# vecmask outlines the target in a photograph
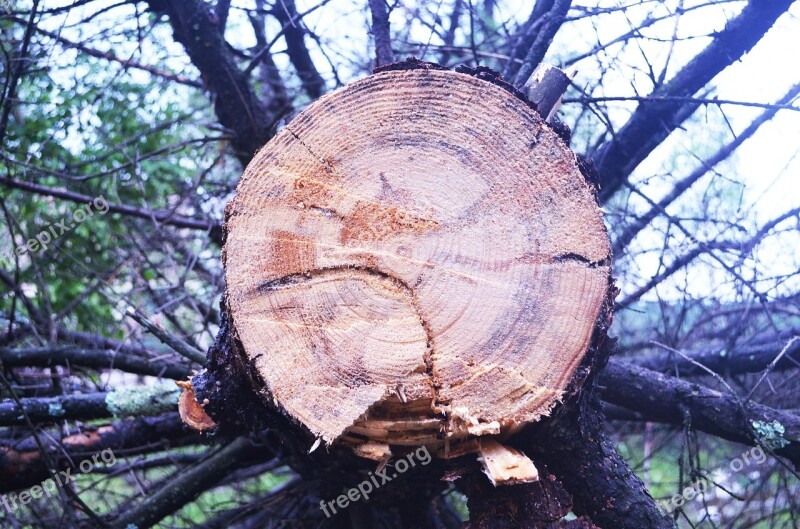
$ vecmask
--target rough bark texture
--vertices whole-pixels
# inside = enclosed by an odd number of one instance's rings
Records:
[[[550,65],[540,64],[534,71],[525,83],[523,89],[529,99],[535,104],[540,115],[548,122],[552,121],[560,105],[561,100],[570,83],[570,79],[568,75],[561,70]]]
[[[655,502],[633,471],[616,451],[611,440],[603,430],[604,417],[598,401],[590,390],[582,394],[577,404],[566,408],[564,413],[550,423],[541,437],[535,436],[533,443],[538,457],[547,464],[573,496],[575,513],[589,516],[594,523],[605,529],[666,529],[674,527],[674,522],[657,509]]]
[[[0,426],[25,425],[28,420],[38,424],[47,423],[57,423],[64,420],[75,421],[99,419],[115,416],[154,416],[174,410],[178,397],[178,389],[173,382],[131,390],[124,390],[66,395],[57,397],[37,397],[21,398],[18,402],[12,401],[0,402]]]
[[[688,413],[694,428],[727,439],[745,444],[761,444],[773,448],[776,454],[787,458],[800,469],[800,419],[797,415],[752,402],[746,402],[733,395],[709,389],[694,383],[679,380],[632,364],[617,361],[610,363],[601,375],[600,383],[603,387],[602,395],[606,401],[646,414],[648,418],[681,425]],[[776,421],[784,427],[785,433],[776,439],[760,438],[755,427],[756,421],[770,424]]]
[[[516,70],[513,76],[515,86],[522,86],[540,63],[544,57],[555,35],[563,23],[572,2],[568,0],[537,0],[532,15],[516,38],[520,41],[512,53],[512,57],[522,59],[522,64],[517,68],[516,61],[509,61],[509,76]]]
[[[464,529],[510,529],[519,527],[524,519],[526,529],[548,529],[561,526],[555,524],[571,510],[572,498],[555,476],[539,465],[542,472],[539,482],[511,487],[494,487],[480,473],[473,473],[465,481],[463,487],[469,499],[468,506],[470,513],[470,520]]]
[[[375,46],[376,66],[381,66],[394,62],[394,55],[391,44],[389,17],[390,13],[388,3],[384,0],[368,0],[372,18],[372,30]]]

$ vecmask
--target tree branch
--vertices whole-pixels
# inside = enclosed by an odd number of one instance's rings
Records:
[[[99,349],[68,346],[25,348],[0,348],[0,363],[6,367],[46,367],[55,366],[82,367],[94,369],[114,369],[130,373],[180,380],[191,374],[191,368],[187,365],[182,365],[168,360],[143,357],[123,352],[116,352],[113,348]]]
[[[10,75],[10,79],[7,90],[3,94],[3,100],[2,113],[0,116],[0,147],[3,147],[9,116],[16,97],[16,87],[23,73],[28,55],[28,49],[35,27],[34,21],[37,15],[39,0],[33,0],[26,27],[23,37],[20,51],[17,57],[13,59],[13,69]],[[11,61],[9,61],[9,68],[11,65]]]
[[[509,80],[513,79],[516,86],[522,86],[542,59],[547,51],[554,36],[564,21],[564,17],[569,9],[571,2],[563,0],[536,0],[530,15],[523,25],[512,38],[512,47],[503,70],[503,77]],[[528,69],[527,74],[523,76],[520,72],[522,68]]]
[[[521,37],[523,50],[517,49],[511,54],[512,59],[508,64],[510,68],[509,74],[516,68],[516,73],[513,80],[515,86],[520,87],[525,83],[543,59],[555,35],[563,23],[571,5],[571,0],[537,0],[532,16],[533,20],[528,22]],[[517,67],[517,63],[514,59],[519,57],[527,47],[521,65]],[[534,18],[540,9],[540,5],[546,6],[546,11],[539,16]]]
[[[787,93],[774,105],[772,105],[757,118],[740,134],[732,141],[721,148],[712,156],[704,161],[702,165],[676,183],[671,191],[658,202],[656,207],[651,208],[647,213],[636,217],[634,221],[626,227],[620,236],[616,238],[613,244],[613,255],[620,255],[634,237],[647,226],[668,206],[678,198],[698,180],[714,167],[726,159],[743,143],[748,139],[765,123],[774,117],[778,110],[784,108],[800,94],[800,82],[791,87]]]
[[[153,416],[165,413],[177,408],[180,389],[172,382],[171,386],[159,385],[117,389],[110,392],[81,393],[52,397],[38,397],[20,398],[18,403],[13,401],[0,401],[0,426],[26,425],[28,420],[35,424],[59,422],[66,420],[80,420],[84,421],[108,418],[114,416]]]
[[[159,447],[166,448],[196,443],[202,440],[196,434],[186,432],[177,412],[153,418],[137,418],[97,427],[86,427],[79,432],[60,439],[58,432],[41,438],[46,441],[47,455],[62,469],[74,466],[107,448],[113,450],[117,456],[150,453]],[[40,483],[50,476],[46,457],[40,452],[33,436],[22,439],[0,438],[0,493],[22,489]]]
[[[800,107],[793,105],[790,101],[783,103],[762,103],[754,101],[750,101],[722,99],[715,97],[676,97],[640,96],[618,96],[596,97],[582,96],[584,97],[564,98],[563,103],[579,103],[584,104],[591,103],[619,101],[654,102],[697,103],[703,105],[721,106],[725,105],[778,110],[787,110],[800,112]]]
[[[193,500],[202,492],[211,488],[224,478],[226,474],[243,463],[252,459],[270,458],[271,454],[265,449],[256,450],[256,445],[246,438],[238,438],[199,463],[177,473],[165,481],[158,490],[131,507],[114,519],[114,524],[117,528],[134,526],[140,529],[148,529],[167,516]]]
[[[539,457],[564,484],[566,488],[573,496],[575,505],[573,511],[579,515],[588,515],[592,522],[603,528],[626,529],[671,529],[675,526],[670,518],[659,511],[654,500],[636,475],[617,452],[612,441],[603,430],[604,416],[596,397],[585,393],[577,404],[551,422],[545,436],[534,440],[532,445],[539,448]]]
[[[182,356],[198,364],[202,365],[205,363],[206,357],[204,353],[180,339],[166,332],[157,325],[150,321],[147,317],[140,313],[134,307],[128,307],[126,314],[144,327],[161,341]]]
[[[739,15],[727,23],[724,29],[716,34],[713,41],[687,64],[667,83],[656,88],[649,96],[654,98],[691,96],[702,88],[712,79],[729,65],[738,60],[754,46],[772,26],[779,16],[785,13],[794,0],[750,0]],[[601,180],[600,199],[605,202],[621,187],[635,168],[691,113],[680,111],[686,105],[693,111],[697,103],[643,101],[637,108],[623,127],[592,156]]]
[[[131,68],[141,70],[166,80],[198,88],[203,88],[202,83],[196,80],[186,78],[180,75],[159,69],[155,67],[119,57],[110,52],[104,52],[70,40],[63,37],[57,33],[51,32],[36,26],[35,31],[56,41],[67,48],[75,49],[93,57],[119,63],[124,69]],[[26,21],[17,17],[7,17],[11,20],[18,23],[26,23]]]
[[[629,363],[611,359],[606,367],[600,374],[598,379],[603,400],[608,402],[643,414],[648,420],[673,424],[682,424],[685,410],[690,413],[693,427],[699,430],[731,441],[753,445],[761,443],[754,430],[753,421],[771,422],[776,420],[785,427],[784,439],[786,445],[775,450],[776,454],[786,457],[798,468],[800,464],[800,417],[753,402],[743,403],[733,395],[727,395],[700,385],[664,375]]]
[[[284,28],[283,32],[289,58],[300,78],[303,88],[312,100],[320,97],[325,92],[325,83],[313,62],[305,42],[306,31],[302,25],[302,17],[298,15],[297,9],[294,0],[282,0],[271,12]]]
[[[759,372],[768,368],[777,371],[795,368],[800,368],[800,341],[793,342],[779,359],[782,349],[776,344],[783,339],[790,339],[800,333],[795,331],[789,336],[775,336],[749,344],[738,345],[731,350],[721,347],[711,348],[693,352],[688,352],[684,358],[669,352],[648,355],[643,358],[633,358],[634,363],[641,367],[663,373],[674,373],[680,376],[701,376],[709,374],[700,365],[717,373],[726,375]]]
[[[273,121],[266,113],[252,89],[246,76],[238,68],[218,25],[219,20],[211,7],[201,0],[148,0],[148,4],[154,12],[167,14],[176,40],[183,45],[191,61],[200,71],[207,86],[215,96],[215,112],[221,124],[233,133],[232,145],[237,157],[243,165],[247,165],[252,157],[273,135],[270,125]]]
[[[177,215],[170,211],[155,211],[137,207],[107,202],[109,207],[109,211],[133,217],[151,220],[160,224],[165,224],[180,228],[185,228],[209,232],[213,241],[221,242],[221,225],[213,221],[203,221]],[[54,197],[80,204],[85,204],[93,201],[97,198],[66,190],[57,189],[33,183],[20,181],[7,178],[0,178],[0,183],[8,187],[34,193],[41,195]]]
[[[386,0],[369,0],[369,6],[372,18],[372,33],[374,38],[376,58],[375,65],[377,67],[394,62],[394,55],[391,44],[390,27],[389,18],[390,12]]]

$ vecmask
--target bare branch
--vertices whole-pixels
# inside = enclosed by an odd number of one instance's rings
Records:
[[[71,346],[65,346],[28,348],[0,348],[0,362],[7,367],[46,367],[53,366],[82,367],[94,369],[115,369],[130,373],[168,378],[178,380],[185,378],[192,373],[190,367],[163,359],[142,357],[123,352],[118,353],[111,349],[96,349]]]
[[[392,50],[389,19],[389,7],[385,0],[369,0],[369,5],[372,17],[372,32],[375,44],[376,59],[375,66],[377,67],[394,62],[394,54]]]
[[[721,148],[698,168],[675,184],[670,192],[645,214],[637,216],[632,223],[627,226],[623,232],[613,243],[613,254],[618,257],[635,236],[655,219],[662,211],[679,197],[707,172],[726,159],[742,144],[754,135],[757,130],[765,123],[774,117],[777,112],[795,99],[800,92],[800,82],[791,87],[787,93],[774,105],[772,105],[756,119],[732,141]]]
[[[737,17],[729,21],[723,30],[717,33],[711,43],[685,66],[667,83],[657,88],[649,97],[656,98],[690,96],[702,88],[721,71],[740,58],[754,46],[790,6],[794,0],[777,0],[773,1],[751,0]],[[601,177],[600,199],[605,202],[620,188],[634,169],[680,124],[688,113],[680,111],[687,105],[692,111],[698,104],[690,103],[643,101],[624,126],[592,156]]]
[[[76,49],[90,56],[118,63],[125,69],[130,68],[141,70],[166,80],[197,88],[202,88],[203,86],[201,82],[181,76],[177,74],[162,70],[152,66],[140,63],[134,60],[121,58],[110,52],[104,52],[87,46],[81,43],[75,42],[55,33],[36,26],[35,31],[56,41],[68,48]],[[12,20],[18,23],[25,23],[25,21],[16,17],[8,17]]]
[[[509,78],[512,71],[517,70],[512,83],[519,87],[523,85],[543,59],[555,35],[563,23],[571,4],[571,0],[537,0],[531,17],[523,30],[523,34],[518,37],[522,40],[522,47],[527,48],[523,56],[520,52],[525,50],[519,48],[512,53],[511,58],[523,57],[523,63],[517,68],[517,64],[514,60],[507,63],[510,68],[507,72]]]
[[[0,438],[0,492],[22,489],[40,483],[51,475],[46,464],[47,455],[55,460],[59,468],[66,468],[68,464],[75,465],[105,449],[111,448],[117,456],[147,453],[159,448],[164,449],[171,447],[200,443],[200,438],[195,434],[186,432],[177,412],[159,417],[126,419],[109,425],[83,427],[77,433],[61,438],[56,431],[47,437],[46,454],[40,451],[33,436],[21,439]]]
[[[181,471],[166,480],[157,491],[126,510],[113,520],[116,527],[128,527],[132,525],[144,529],[151,527],[167,516],[193,500],[202,492],[211,488],[224,478],[227,473],[235,469],[243,463],[252,460],[256,455],[260,459],[270,459],[271,453],[262,447],[256,451],[256,446],[248,438],[238,438],[207,458],[187,469]]]
[[[306,93],[313,99],[319,98],[325,92],[325,82],[319,73],[311,57],[305,41],[306,30],[302,24],[302,16],[298,15],[297,9],[294,0],[281,0],[272,12],[275,17],[283,26],[283,34],[286,41],[289,59],[297,72]]]
[[[84,421],[109,418],[125,409],[125,415],[136,416],[154,416],[174,410],[177,406],[179,389],[172,383],[173,388],[161,386],[124,389],[108,392],[100,392],[73,394],[56,397],[33,397],[21,398],[19,402],[0,402],[0,426],[18,426],[25,425],[29,419],[33,424],[56,423],[67,421]]]
[[[159,224],[164,224],[182,228],[186,228],[205,231],[210,233],[213,240],[221,241],[221,224],[210,221],[202,221],[180,216],[166,211],[153,211],[143,208],[119,204],[109,203],[109,211],[129,216],[151,220]],[[91,203],[96,197],[65,190],[55,189],[42,185],[5,178],[0,178],[0,183],[8,187],[22,190],[46,196],[54,197],[81,204]]]
[[[235,134],[232,143],[237,157],[243,165],[247,164],[255,153],[274,133],[269,127],[273,121],[266,113],[251,87],[246,76],[240,71],[219,29],[217,17],[211,8],[202,0],[148,0],[152,11],[167,14],[174,32],[175,39],[183,45],[193,63],[205,78],[207,86],[215,94],[215,112],[221,124]]]
[[[753,445],[763,443],[755,434],[753,420],[768,422],[777,421],[785,427],[784,446],[775,450],[776,454],[788,458],[796,467],[800,466],[800,417],[753,402],[744,404],[744,413],[738,399],[731,395],[726,395],[697,384],[679,380],[632,364],[612,359],[598,378],[603,400],[642,414],[652,421],[681,424],[684,418],[684,409],[692,416],[692,425],[699,430],[736,442]]]

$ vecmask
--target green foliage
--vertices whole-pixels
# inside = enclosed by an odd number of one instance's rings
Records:
[[[211,115],[207,105],[198,109],[189,105],[198,103],[177,88],[164,86],[156,80],[109,68],[108,62],[71,51],[55,58],[46,46],[31,45],[31,66],[18,85],[18,97],[29,104],[15,106],[3,146],[2,176],[77,193],[93,198],[102,196],[107,202],[155,210],[171,208],[187,200],[203,209],[207,195],[187,194],[200,170],[197,160],[214,160],[215,154],[206,139],[207,131],[193,124]],[[136,264],[142,261],[136,250],[152,252],[147,259],[158,263],[158,252],[151,248],[151,240],[139,237],[140,248],[130,244],[133,236],[152,228],[152,222],[96,211],[79,223],[75,217],[85,205],[32,193],[15,190],[3,192],[13,223],[0,234],[0,254],[6,270],[13,268],[15,248],[50,231],[50,242],[20,256],[19,282],[33,295],[36,308],[62,314],[65,325],[76,330],[101,331],[110,336],[123,337],[119,327],[120,313],[102,292],[128,293],[132,285],[140,281],[141,269],[120,267],[120,263]],[[4,296],[0,303],[0,311],[10,313],[11,299]],[[154,282],[159,275],[145,267],[143,278]],[[26,319],[17,303],[17,319]]]

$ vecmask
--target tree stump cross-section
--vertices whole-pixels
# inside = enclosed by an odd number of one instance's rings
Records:
[[[377,73],[318,99],[283,129],[252,159],[226,209],[224,258],[227,306],[235,332],[256,375],[264,384],[261,395],[326,443],[350,443],[359,455],[385,457],[387,446],[429,446],[444,458],[476,450],[476,437],[506,435],[551,413],[586,351],[609,288],[609,240],[593,191],[579,170],[575,155],[527,103],[505,89],[472,76],[444,70],[416,69]]]

